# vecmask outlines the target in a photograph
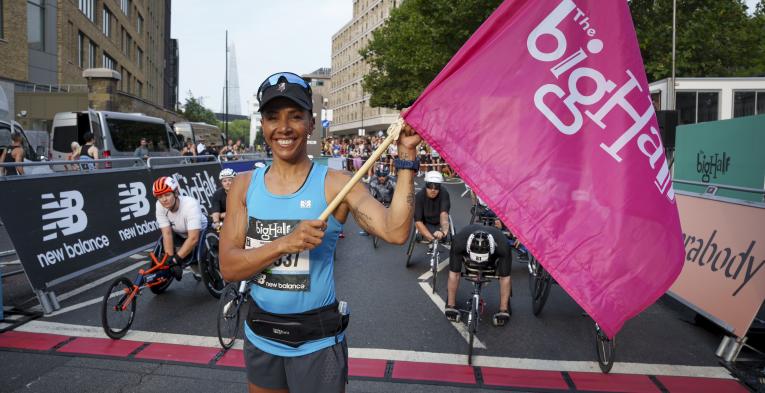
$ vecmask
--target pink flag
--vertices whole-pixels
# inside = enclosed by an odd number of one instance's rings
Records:
[[[615,335],[627,320],[649,306],[670,287],[683,267],[683,243],[673,189],[627,1],[579,0],[540,1],[532,0],[506,0],[456,54],[414,104],[404,118],[455,168],[462,178],[479,194],[552,274],[559,284],[595,319],[609,336]]]

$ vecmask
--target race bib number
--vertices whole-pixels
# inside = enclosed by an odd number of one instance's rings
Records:
[[[309,251],[306,250],[297,254],[282,255],[267,268],[255,276],[255,284],[261,287],[275,290],[296,291],[310,291],[310,266]],[[245,249],[251,249],[260,247],[290,233],[298,224],[300,220],[262,220],[251,217],[250,218],[245,244]]]

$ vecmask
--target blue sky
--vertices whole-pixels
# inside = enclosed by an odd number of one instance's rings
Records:
[[[172,30],[171,37],[179,39],[180,65],[179,99],[184,103],[190,89],[195,97],[202,97],[204,105],[215,111],[220,111],[224,81],[225,47],[225,30],[229,29],[229,41],[236,46],[242,111],[247,111],[247,101],[251,99],[261,81],[274,72],[291,71],[301,74],[310,72],[318,68],[331,66],[331,36],[352,19],[352,0],[283,0],[279,1],[261,0],[174,0],[172,4]],[[758,0],[745,0],[752,10]]]

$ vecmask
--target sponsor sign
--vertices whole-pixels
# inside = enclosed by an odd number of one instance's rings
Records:
[[[217,186],[216,178],[221,167],[216,163],[147,169],[139,169],[70,174],[53,177],[26,178],[22,177],[4,182],[0,200],[0,214],[31,284],[36,289],[45,290],[50,286],[69,278],[120,259],[125,256],[144,249],[155,242],[160,235],[155,219],[155,199],[150,192],[153,181],[160,176],[174,176],[180,184],[180,193],[198,199],[206,215]]]
[[[730,332],[740,337],[745,335],[765,298],[765,224],[765,208],[732,203],[677,193],[677,199],[685,247],[685,262],[680,276],[670,289],[672,295],[681,299],[691,306],[713,318]]]

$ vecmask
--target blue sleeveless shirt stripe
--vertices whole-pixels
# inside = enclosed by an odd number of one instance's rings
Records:
[[[298,254],[282,256],[268,268],[254,277],[250,290],[250,295],[262,309],[270,312],[287,314],[304,312],[330,304],[336,300],[334,282],[334,252],[343,225],[330,214],[322,243],[315,249]],[[249,220],[245,248],[256,248],[279,237],[289,234],[299,221],[318,218],[328,204],[325,195],[325,180],[328,170],[326,166],[314,163],[304,185],[295,193],[288,195],[277,195],[270,193],[266,187],[264,177],[268,168],[258,168],[253,172],[246,196],[246,203]],[[254,345],[262,351],[278,356],[293,357],[312,353],[335,344],[335,338],[331,337],[310,341],[296,348],[258,336],[245,323],[245,336]],[[338,339],[345,339],[343,334]]]

